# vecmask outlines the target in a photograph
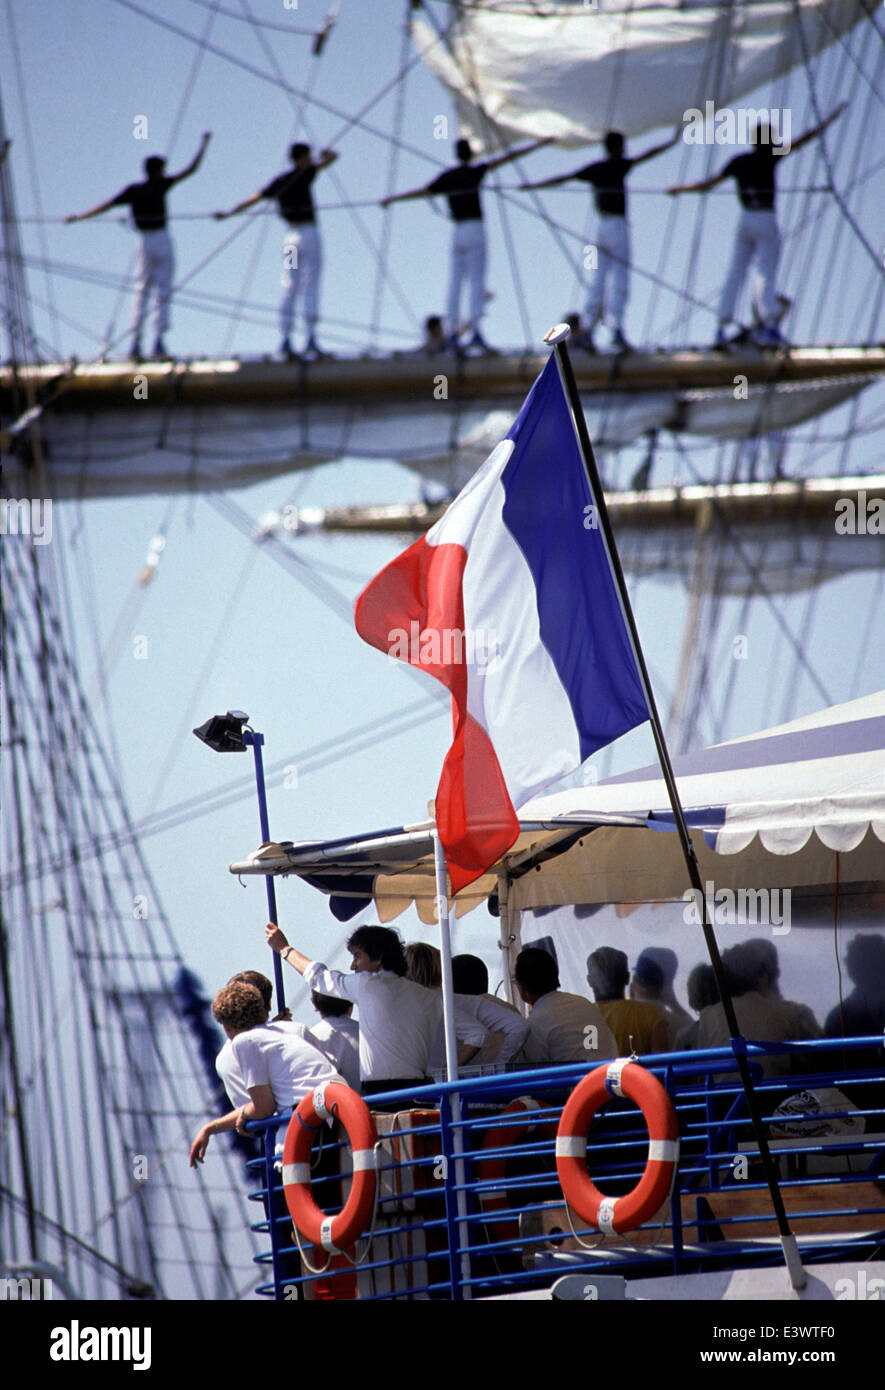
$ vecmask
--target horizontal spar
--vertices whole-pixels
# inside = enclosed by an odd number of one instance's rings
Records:
[[[37,364],[0,368],[0,409],[8,420],[15,399],[32,392],[51,397],[54,407],[72,411],[145,406],[144,396],[135,396],[136,377],[147,385],[147,400],[154,404],[286,403],[300,398],[312,401],[350,399],[393,403],[433,391],[437,377],[446,375],[448,399],[521,399],[547,358],[531,354],[473,358],[403,354],[384,358],[326,359],[309,363],[235,359],[129,363]],[[746,376],[748,385],[833,379],[862,374],[885,375],[885,347],[809,346],[771,353],[756,349],[722,352],[696,350],[575,357],[576,378],[581,391],[686,390],[733,386],[736,375]]]

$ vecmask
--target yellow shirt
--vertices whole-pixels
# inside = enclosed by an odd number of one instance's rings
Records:
[[[638,1054],[648,1053],[655,1050],[652,1045],[652,1033],[659,1022],[669,1023],[669,1016],[663,1008],[652,1002],[624,998],[600,1002],[598,1006],[616,1039],[620,1056],[630,1055],[632,1035],[632,1049]]]

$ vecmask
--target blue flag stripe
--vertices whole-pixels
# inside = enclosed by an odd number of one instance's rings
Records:
[[[569,699],[579,736],[582,760],[650,717],[648,712],[600,530],[594,526],[593,498],[554,359],[552,355],[534,386],[510,432],[515,448],[501,478],[506,496],[503,520],[526,559],[536,587],[541,637]]]

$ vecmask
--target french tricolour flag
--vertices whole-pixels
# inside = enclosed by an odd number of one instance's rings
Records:
[[[553,355],[528,396],[513,427],[429,533],[384,568],[366,587],[356,602],[356,627],[363,640],[430,673],[452,691],[454,734],[436,795],[436,818],[454,893],[476,879],[512,845],[519,831],[516,809],[549,783],[570,772],[594,752],[649,718],[597,517],[597,512]]]

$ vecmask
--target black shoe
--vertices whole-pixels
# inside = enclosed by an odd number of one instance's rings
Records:
[[[162,339],[158,337],[154,343],[152,351],[152,356],[155,361],[171,360],[172,356],[167,350]]]
[[[324,360],[329,358],[333,355],[321,349],[312,335],[305,345],[303,356],[307,359],[314,361]]]
[[[144,360],[140,344],[136,339],[131,345],[129,353],[129,360],[136,362],[141,362]]]
[[[633,351],[632,345],[626,339],[622,331],[618,329],[613,332],[612,344],[618,352],[627,353]]]
[[[279,350],[279,354],[287,361],[294,361],[299,360],[299,354],[294,350],[288,337],[285,337],[281,342]]]

